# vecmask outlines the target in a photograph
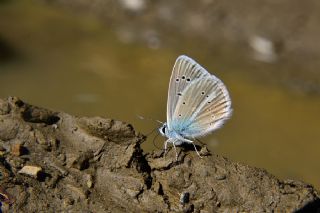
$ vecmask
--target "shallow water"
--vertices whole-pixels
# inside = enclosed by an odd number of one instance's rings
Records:
[[[243,61],[243,57],[236,51],[221,48],[214,51],[205,44],[197,44],[192,40],[178,38],[173,42],[155,49],[141,43],[123,43],[114,32],[92,17],[83,16],[79,17],[59,8],[54,9],[40,4],[27,4],[19,2],[0,5],[0,36],[16,52],[12,58],[0,62],[0,97],[4,98],[10,95],[18,96],[30,103],[83,116],[101,116],[114,118],[132,123],[136,130],[146,134],[158,125],[151,121],[138,119],[137,115],[165,121],[165,115],[168,83],[174,61],[179,54],[187,54],[194,58],[212,73],[221,78],[228,88],[233,102],[234,114],[224,127],[203,140],[211,150],[234,160],[244,162],[253,166],[262,167],[281,178],[292,178],[304,180],[320,188],[320,165],[317,160],[320,147],[319,115],[320,111],[320,97],[291,91],[273,80],[274,76],[264,75],[270,69],[278,69],[277,65],[261,64],[251,61]],[[144,144],[145,150],[156,149],[152,143],[153,135]],[[156,140],[157,146],[162,146],[164,138]],[[259,66],[264,68],[255,70]]]

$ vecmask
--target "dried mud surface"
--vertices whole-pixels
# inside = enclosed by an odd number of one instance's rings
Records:
[[[178,148],[179,156],[176,162],[174,150],[170,150],[165,158],[163,152],[143,153],[140,146],[145,139],[143,135],[136,133],[132,126],[123,122],[99,117],[77,117],[61,112],[57,112],[27,104],[15,97],[10,97],[6,100],[0,100],[0,188],[1,208],[3,212],[274,212],[299,212],[320,211],[319,193],[310,185],[302,182],[290,180],[280,180],[262,169],[254,168],[211,153],[204,147],[200,147],[203,158],[198,157],[192,147],[184,147]],[[28,173],[23,172],[27,168],[36,168]]]

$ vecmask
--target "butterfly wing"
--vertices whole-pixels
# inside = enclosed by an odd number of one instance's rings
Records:
[[[187,56],[183,55],[178,57],[173,68],[170,80],[168,93],[167,110],[167,120],[168,128],[172,130],[171,126],[173,115],[176,109],[177,104],[180,98],[182,93],[186,88],[190,84],[198,79],[210,76],[208,72],[196,62],[192,59]]]
[[[194,138],[203,136],[217,129],[230,117],[232,112],[230,96],[223,82],[213,75],[209,74],[195,80],[188,85],[184,89],[179,96],[174,113],[172,117],[171,128],[183,137],[190,138]]]
[[[226,120],[230,118],[232,114],[231,101],[229,94],[225,86],[222,81],[217,78],[213,76],[200,84],[208,85],[202,90],[207,94],[205,100],[201,104],[196,110],[191,118],[191,123],[181,134],[186,137],[190,138],[194,138],[203,136],[219,128],[224,124]],[[186,97],[191,97],[195,95],[194,93],[190,93],[190,96],[188,93]]]

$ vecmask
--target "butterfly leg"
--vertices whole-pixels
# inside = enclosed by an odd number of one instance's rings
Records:
[[[201,159],[202,157],[198,151],[194,143],[192,143],[194,147],[196,152]]]
[[[175,150],[176,156],[176,162],[178,159],[178,155],[175,143],[177,140],[175,140],[171,143],[173,143],[173,146]]]
[[[182,140],[188,143],[192,143],[197,154],[200,158],[202,158],[194,143],[193,141],[185,138],[182,138]]]

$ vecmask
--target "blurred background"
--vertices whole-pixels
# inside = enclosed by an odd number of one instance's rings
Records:
[[[175,59],[182,53],[192,57],[210,72],[220,78],[228,88],[233,102],[234,114],[225,126],[204,139],[211,151],[227,157],[233,160],[264,168],[279,177],[303,180],[320,188],[320,165],[319,161],[320,143],[320,24],[320,2],[316,0],[303,1],[295,0],[232,1],[218,0],[172,0],[72,0],[0,0],[0,97],[17,96],[29,103],[81,116],[101,116],[126,121],[132,124],[136,130],[146,134],[158,126],[152,121],[138,119],[137,115],[166,121],[166,104],[169,79]],[[152,142],[155,135],[150,135],[143,145],[146,151],[156,149]],[[156,141],[157,146],[162,147],[165,139],[160,137]]]

